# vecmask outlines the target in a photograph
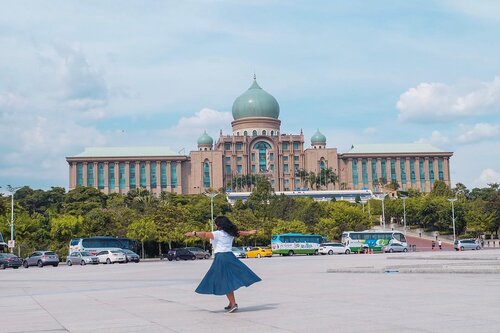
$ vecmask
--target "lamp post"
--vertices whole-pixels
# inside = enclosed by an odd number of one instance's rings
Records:
[[[12,187],[11,185],[7,185],[7,188],[8,190],[11,194],[11,224],[10,222],[11,230],[11,241],[14,241],[14,195],[17,190],[21,188],[22,187]],[[13,249],[11,246],[10,251],[12,253],[13,253]]]
[[[382,204],[382,216],[383,227],[384,231],[386,227],[385,218],[385,206],[384,204],[385,194],[381,197],[383,198],[377,197],[376,198],[377,200],[381,200]]]
[[[206,192],[205,195],[209,197],[211,201],[211,230],[213,233],[214,229],[214,222],[213,205],[213,200],[218,194],[218,192]]]
[[[455,223],[454,206],[454,202],[458,199],[456,198],[451,198],[447,200],[451,202],[452,210],[452,217],[453,233],[453,237],[454,243],[456,240]]]
[[[403,200],[403,209],[404,217],[403,215],[404,229],[404,233],[406,236],[406,215],[405,202],[408,197],[404,197],[404,196],[400,198]]]

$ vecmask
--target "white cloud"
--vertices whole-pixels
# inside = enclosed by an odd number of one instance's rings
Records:
[[[372,135],[377,134],[377,129],[372,127],[368,127],[363,130],[363,133],[367,135]]]
[[[459,118],[477,115],[497,112],[500,107],[500,77],[495,77],[494,81],[474,83],[470,82],[451,85],[447,85],[443,83],[420,83],[416,88],[411,88],[402,94],[396,105],[400,113],[398,118],[403,121],[428,122],[444,122]]]
[[[462,143],[473,143],[495,138],[500,135],[500,126],[486,123],[479,123],[475,124],[473,128],[467,129],[464,128],[463,133],[459,134],[457,138],[457,142]]]
[[[445,135],[440,132],[441,131],[434,130],[429,138],[421,138],[415,142],[418,143],[427,143],[440,148],[444,148],[448,146],[451,142],[449,138]]]
[[[231,130],[230,124],[233,119],[230,112],[222,112],[207,108],[203,108],[190,117],[182,117],[177,124],[169,128],[159,131],[156,135],[157,137],[168,145],[175,149],[186,148],[186,151],[190,149],[189,147],[196,149],[196,144],[197,140],[203,133],[205,131],[216,141],[219,136],[220,130],[222,130],[224,134],[229,134]]]
[[[489,184],[494,183],[500,183],[500,173],[493,169],[489,168],[483,170],[478,178],[474,182],[476,187],[485,187]]]

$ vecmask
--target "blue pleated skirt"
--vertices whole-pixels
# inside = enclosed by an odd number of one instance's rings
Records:
[[[235,256],[232,252],[223,252],[221,253],[216,253],[214,259],[210,268],[195,291],[200,294],[224,295],[230,292],[238,289],[243,286],[247,287],[262,280],[259,277]]]

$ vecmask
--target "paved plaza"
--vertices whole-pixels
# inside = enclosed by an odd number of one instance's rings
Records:
[[[227,303],[225,297],[194,294],[194,290],[212,261],[206,260],[173,262],[161,261],[96,266],[48,267],[0,271],[0,294],[1,332],[263,332],[500,332],[500,249],[465,252],[423,252],[397,254],[274,257],[270,258],[243,260],[264,280],[252,287],[240,289],[236,295],[240,308],[238,312],[230,314],[222,310]]]

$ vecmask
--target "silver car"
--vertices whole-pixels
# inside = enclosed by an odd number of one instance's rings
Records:
[[[456,251],[473,250],[480,250],[481,248],[480,244],[474,240],[472,239],[466,239],[464,240],[456,240],[454,243],[454,248]]]
[[[80,252],[77,251],[73,252],[67,257],[67,261],[66,261],[68,266],[72,266],[74,264],[86,265],[87,264],[98,264],[99,260],[97,256],[93,256],[88,252],[84,251]]]
[[[234,255],[238,258],[246,258],[246,251],[244,247],[232,247],[232,251]]]
[[[26,257],[23,261],[23,267],[27,268],[30,266],[35,266],[42,267],[47,265],[51,265],[55,267],[57,267],[59,263],[59,258],[55,252],[51,251],[35,251],[28,257]]]
[[[185,247],[185,249],[191,252],[195,255],[197,259],[209,259],[210,257],[210,253],[198,247]]]
[[[405,245],[398,243],[391,243],[383,247],[383,252],[387,252],[391,253],[396,252],[408,252],[408,247]]]

